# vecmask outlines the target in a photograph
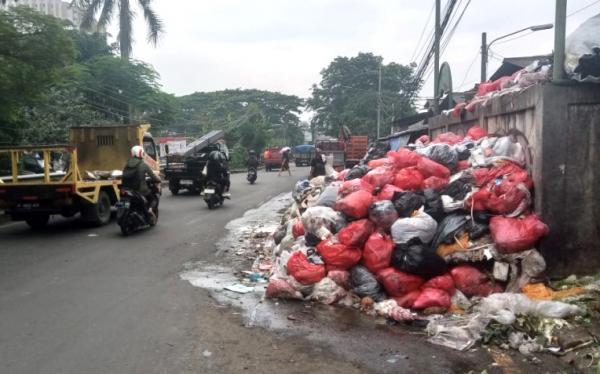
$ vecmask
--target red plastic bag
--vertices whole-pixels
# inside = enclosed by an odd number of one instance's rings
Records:
[[[367,219],[363,219],[352,222],[342,229],[337,234],[339,242],[347,246],[362,248],[364,244],[367,240],[375,228],[374,224]]]
[[[387,154],[388,159],[393,159],[394,165],[397,169],[402,169],[408,167],[416,166],[421,156],[415,152],[409,150],[405,148],[402,148],[397,151],[389,151]]]
[[[500,195],[486,189],[479,190],[472,194],[470,198],[465,201],[465,207],[469,210],[472,206],[474,211],[479,211],[486,210],[496,214],[509,214],[513,212],[521,205],[527,194],[526,190],[517,186],[514,186],[504,194]]]
[[[390,267],[380,271],[377,275],[377,279],[383,286],[386,292],[391,296],[401,296],[405,294],[418,289],[424,283],[424,279],[416,275],[411,274],[399,271],[394,268]]]
[[[424,179],[422,174],[414,167],[411,167],[400,170],[396,175],[394,181],[394,185],[399,188],[403,190],[410,191],[416,191],[420,189]]]
[[[493,217],[490,221],[490,230],[492,238],[499,252],[504,253],[512,253],[530,249],[536,244],[541,237],[547,235],[549,231],[548,226],[540,220],[535,214],[531,214],[522,219],[516,218],[498,217]]]
[[[361,258],[361,252],[359,248],[354,247],[350,247],[340,243],[334,243],[330,240],[326,240],[319,243],[316,248],[326,265],[328,270],[346,270],[357,264]]]
[[[401,296],[393,297],[393,298],[400,307],[407,308],[412,308],[414,303],[417,299],[421,293],[421,290],[415,290]]]
[[[343,198],[337,201],[333,208],[338,211],[343,212],[346,216],[358,219],[367,217],[369,207],[372,203],[373,199],[372,193],[364,190],[360,190],[350,194]]]
[[[332,270],[327,273],[327,277],[331,279],[339,286],[347,290],[350,289],[350,274],[348,271],[342,270]]]
[[[483,96],[491,92],[493,92],[499,90],[499,81],[492,81],[494,82],[490,82],[480,83],[478,88],[477,91],[476,96]]]
[[[483,297],[488,296],[492,293],[502,292],[501,287],[497,284],[494,285],[488,277],[477,269],[469,265],[459,265],[450,270],[456,288],[467,296],[469,297],[476,296],[481,296]]]
[[[289,275],[293,276],[295,280],[302,284],[307,285],[313,284],[318,282],[325,277],[326,273],[324,265],[317,265],[309,262],[306,256],[300,251],[294,251],[288,260],[287,265],[287,270]]]
[[[459,172],[460,171],[468,169],[471,167],[470,162],[467,160],[460,160],[459,162],[458,160],[458,164],[457,168]]]
[[[451,305],[451,300],[450,295],[446,292],[440,289],[432,288],[423,288],[420,294],[413,304],[412,308],[417,309],[424,309],[432,307],[440,307],[448,309]]]
[[[364,247],[362,256],[362,262],[368,270],[375,274],[381,270],[390,266],[391,255],[394,248],[394,244],[391,238],[378,232],[374,232],[367,240]]]
[[[339,190],[339,195],[343,197],[348,195],[354,192],[362,190],[366,191],[372,194],[375,188],[363,179],[352,179],[343,183]]]
[[[345,178],[348,173],[349,173],[350,169],[345,169],[340,172],[339,173],[337,179],[339,181],[344,181]]]
[[[299,237],[304,235],[305,233],[304,227],[302,222],[300,219],[296,219],[295,222],[292,227],[292,232],[293,236],[295,239]]]
[[[392,200],[395,193],[400,192],[404,191],[400,188],[392,184],[386,184],[381,190],[377,196],[376,199],[377,201],[388,200]]]
[[[392,183],[394,178],[394,172],[392,168],[388,167],[381,166],[374,169],[368,172],[363,178],[363,179],[375,188],[380,188],[387,184]]]
[[[463,137],[458,135],[451,132],[446,132],[448,133],[443,133],[436,136],[432,142],[433,143],[445,143],[450,145],[454,145],[460,142],[464,139]]]
[[[509,162],[505,162],[502,166],[490,168],[482,168],[474,169],[471,173],[475,179],[477,187],[481,187],[490,183],[499,178],[504,178],[503,182],[507,181],[513,184],[524,183],[530,190],[533,186],[533,182],[526,170],[525,170],[515,163]]]
[[[437,191],[441,191],[443,187],[447,185],[448,183],[448,179],[446,178],[441,178],[434,176],[427,178],[423,181],[421,188],[424,189],[433,189]]]
[[[382,158],[378,159],[372,160],[368,162],[368,167],[372,169],[374,169],[380,167],[390,167],[394,165],[394,160],[389,158]]]
[[[478,125],[475,125],[468,129],[467,136],[474,140],[478,140],[487,136],[488,135],[486,131]]]
[[[266,292],[266,298],[271,298],[294,299],[301,299],[303,298],[301,293],[293,288],[286,280],[277,278],[271,278],[267,287]]]
[[[428,145],[426,144],[430,143],[430,137],[427,135],[422,135],[414,142],[416,143],[420,143],[424,145]]]
[[[448,293],[449,295],[453,295],[455,291],[455,287],[453,278],[452,278],[451,274],[446,274],[438,276],[432,278],[423,284],[422,288],[433,288],[442,290]]]
[[[417,163],[417,168],[422,175],[426,178],[434,176],[441,178],[450,178],[450,170],[446,167],[434,161],[424,157]]]

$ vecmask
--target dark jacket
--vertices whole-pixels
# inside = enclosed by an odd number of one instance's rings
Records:
[[[256,168],[259,166],[259,162],[256,156],[249,156],[249,157],[247,161],[247,166],[249,167]]]
[[[148,176],[155,182],[160,184],[161,180],[143,160],[132,156],[127,162],[123,172],[123,187],[138,191],[143,195],[146,196],[152,192],[146,182],[146,176]]]

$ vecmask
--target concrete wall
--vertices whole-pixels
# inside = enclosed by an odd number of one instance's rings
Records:
[[[514,134],[526,148],[527,166],[532,174],[535,185],[534,197],[536,211],[551,228],[551,234],[540,243],[540,248],[546,259],[551,275],[567,275],[571,273],[590,273],[600,271],[600,173],[596,172],[596,165],[600,165],[600,134],[600,86],[589,85],[560,86],[549,84],[533,86],[521,92],[507,94],[490,100],[475,111],[461,118],[439,116],[429,120],[431,137],[448,130],[463,135],[471,125],[479,124],[489,132],[501,135]]]

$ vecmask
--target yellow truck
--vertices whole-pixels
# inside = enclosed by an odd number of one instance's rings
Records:
[[[146,154],[145,161],[158,175],[159,167],[155,143],[148,131],[151,125],[134,125],[85,126],[70,128],[68,145],[53,145],[0,147],[0,210],[4,210],[15,221],[26,221],[31,228],[39,228],[46,225],[50,216],[59,214],[69,218],[80,212],[82,220],[95,225],[103,225],[110,221],[111,209],[119,199],[121,180],[121,171],[130,155],[130,148],[135,145],[143,146]]]

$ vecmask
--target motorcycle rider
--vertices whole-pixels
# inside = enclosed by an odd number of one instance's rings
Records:
[[[247,166],[248,168],[252,168],[257,169],[259,165],[259,163],[258,159],[254,150],[250,150],[249,153],[247,161],[246,160]]]
[[[229,171],[227,167],[227,158],[225,154],[219,150],[214,150],[209,153],[207,167],[207,176],[209,180],[212,180],[220,185],[222,185],[224,190],[223,197],[229,197],[230,195],[229,191],[230,185]]]
[[[161,180],[147,164],[143,160],[145,153],[142,147],[138,145],[131,148],[131,157],[127,162],[123,170],[122,181],[122,185],[123,187],[137,192],[146,198],[148,205],[148,212],[152,219],[156,219],[156,214],[158,206]],[[146,177],[151,178],[155,183],[158,189],[152,190],[146,181]]]

